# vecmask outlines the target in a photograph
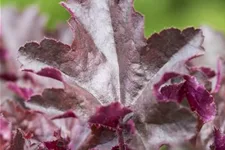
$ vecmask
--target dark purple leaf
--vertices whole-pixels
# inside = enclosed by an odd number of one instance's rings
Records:
[[[216,107],[215,105],[213,96],[202,86],[200,85],[194,77],[187,77],[189,76],[185,77],[186,83],[186,96],[191,107],[192,111],[196,111],[197,113],[204,122],[210,121],[210,120],[214,119],[216,112]]]
[[[68,147],[69,140],[61,138],[53,141],[45,142],[44,143],[45,147],[49,149],[50,150],[70,150]]]
[[[135,114],[134,119],[135,125],[140,137],[142,140],[144,147],[146,150],[151,149],[159,149],[159,147],[163,144],[167,144],[172,147],[176,147],[178,145],[183,142],[187,142],[187,140],[191,139],[196,133],[197,130],[196,127],[197,124],[196,119],[188,109],[182,107],[177,104],[172,102],[162,103],[158,103],[154,102],[156,103],[146,103],[138,113],[139,114]],[[146,114],[144,115],[141,114]]]
[[[215,105],[213,96],[201,85],[197,82],[196,78],[187,75],[183,75],[175,73],[166,73],[162,78],[159,83],[155,84],[154,87],[155,93],[159,101],[162,102],[174,101],[181,102],[186,97],[190,106],[191,110],[197,112],[197,113],[203,122],[205,122],[213,120],[216,114],[216,107]],[[171,79],[177,77],[182,77],[184,81],[182,82],[184,83],[176,84],[172,84],[168,86],[168,85],[163,86],[167,81]]]
[[[127,108],[122,106],[121,105],[121,104],[117,102],[111,104],[107,106],[103,106],[98,109],[94,115],[90,117],[89,122],[91,129],[91,135],[88,140],[83,146],[83,149],[87,149],[94,148],[104,150],[114,146],[118,144],[124,145],[125,143],[124,139],[125,141],[128,138],[123,136],[129,135],[134,133],[134,125],[133,125],[131,120],[124,122],[123,123],[124,115],[125,116],[132,111]]]
[[[116,102],[107,106],[103,106],[99,108],[95,114],[96,115],[91,116],[89,120],[89,123],[94,124],[99,124],[101,126],[107,126],[105,127],[116,129],[122,120],[127,114],[132,112],[131,110],[125,107],[121,106],[121,104],[117,102]]]
[[[224,150],[225,148],[225,134],[221,133],[220,130],[216,129],[215,128],[214,135],[214,144],[215,150]]]
[[[79,87],[73,86],[68,86],[68,85],[63,89],[53,89],[55,88],[49,89],[45,89],[42,94],[42,95],[33,96],[27,104],[28,107],[39,110],[39,107],[44,108],[46,109],[44,110],[52,109],[54,113],[54,110],[59,111],[64,111],[71,110],[75,111],[76,115],[82,119],[87,120],[89,116],[89,115],[94,114],[95,110],[99,104],[97,100],[89,93],[85,90]],[[39,106],[37,107],[36,107],[34,106]]]

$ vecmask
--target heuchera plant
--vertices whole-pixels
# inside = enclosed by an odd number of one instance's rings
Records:
[[[173,150],[179,149],[220,150],[225,150],[225,73],[224,69],[225,43],[224,36],[207,27],[196,29],[191,27],[183,30],[172,28],[154,34],[146,39],[143,32],[144,24],[143,16],[133,9],[133,0],[68,0],[60,4],[67,9],[71,16],[68,22],[73,34],[73,38],[68,34],[66,41],[73,40],[72,44],[67,45],[56,39],[64,39],[66,34],[58,34],[53,37],[57,38],[45,38],[39,42],[29,42],[19,48],[19,45],[31,40],[38,40],[45,35],[43,28],[44,20],[33,7],[20,14],[12,10],[2,16],[2,25],[0,49],[0,62],[1,66],[0,73],[1,96],[0,125],[0,140],[1,150],[157,150],[164,145]],[[16,28],[13,27],[12,21],[16,22]]]

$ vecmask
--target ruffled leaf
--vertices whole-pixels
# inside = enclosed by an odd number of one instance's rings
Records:
[[[45,89],[42,94],[43,95],[38,95],[31,97],[31,98],[27,104],[28,107],[38,110],[41,110],[45,109],[46,110],[50,109],[54,112],[51,113],[56,113],[59,111],[63,111],[72,110],[82,119],[87,120],[89,115],[94,114],[95,110],[99,104],[95,97],[82,88],[74,86],[69,86],[67,85],[65,89],[53,89],[55,88],[49,89]]]
[[[187,75],[183,75],[175,73],[165,73],[160,82],[154,85],[155,94],[160,102],[164,102],[173,101],[181,102],[184,98],[187,98],[189,104],[192,111],[196,111],[199,116],[203,122],[211,121],[215,117],[216,113],[216,107],[215,105],[213,96],[201,85],[197,82],[196,78]],[[167,85],[163,86],[167,81],[177,77],[182,77],[184,81],[182,83],[176,84]]]
[[[95,115],[90,117],[89,122],[92,124],[97,124],[111,128],[112,128],[116,129],[122,120],[127,114],[133,112],[129,109],[121,106],[120,103],[116,102],[114,103],[113,103],[108,106],[104,106],[99,108],[95,114]]]

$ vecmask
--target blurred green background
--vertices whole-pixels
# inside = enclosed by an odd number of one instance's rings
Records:
[[[148,36],[154,32],[158,32],[164,28],[173,27],[183,28],[189,26],[193,26],[197,27],[204,24],[208,25],[218,30],[225,32],[225,0],[135,0],[135,8],[140,12],[145,15],[145,35]],[[63,22],[69,18],[69,14],[59,4],[60,0],[1,0],[1,5],[3,6],[8,4],[12,4],[17,6],[18,8],[22,9],[26,7],[31,4],[38,4],[40,7],[41,13],[45,14],[49,17],[49,21],[47,25],[47,29],[54,29],[55,25],[60,22]]]

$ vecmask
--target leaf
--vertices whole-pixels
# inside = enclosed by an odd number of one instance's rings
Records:
[[[154,150],[159,149],[162,144],[166,144],[174,148],[181,143],[186,142],[192,138],[196,133],[196,126],[197,124],[196,119],[191,113],[188,109],[178,105],[172,102],[167,102],[169,103],[145,103],[145,104],[134,117],[134,122],[140,137],[146,150],[150,149]],[[140,144],[142,143],[137,143]]]
[[[73,17],[69,21],[75,35],[74,41],[71,47],[50,39],[43,40],[40,44],[34,43],[29,43],[20,48],[21,57],[20,58],[21,63],[28,69],[33,68],[37,62],[40,70],[46,64],[57,68],[63,72],[68,77],[70,82],[76,83],[94,95],[100,102],[104,104],[115,101],[120,101],[126,105],[137,100],[145,89],[147,85],[145,80],[149,80],[153,77],[159,76],[163,73],[165,68],[176,69],[181,67],[184,62],[193,57],[202,53],[201,48],[202,36],[200,31],[192,28],[187,29],[182,32],[176,29],[170,29],[154,35],[146,41],[143,34],[143,17],[134,11],[131,5],[131,1],[101,1],[100,4],[97,0],[90,2],[86,1],[82,3],[70,0],[62,3],[69,11]],[[164,47],[158,43],[165,43]],[[168,64],[167,68],[162,66]],[[166,62],[171,59],[170,63]],[[103,26],[105,28],[98,29]],[[172,57],[175,53],[176,57]],[[158,58],[157,62],[154,58]],[[117,15],[120,13],[124,15]],[[176,54],[178,51],[180,54]]]
[[[202,85],[197,82],[196,78],[190,76],[178,74],[171,72],[169,73],[165,73],[161,80],[161,81],[154,85],[155,94],[160,102],[164,102],[173,101],[181,102],[184,98],[187,98],[189,104],[192,111],[196,111],[200,118],[203,122],[207,122],[213,120],[216,114],[216,108],[213,97]],[[167,81],[173,78],[179,77],[180,76],[185,80],[183,83],[167,85],[163,86]]]
[[[204,86],[207,90],[207,91],[212,92],[213,89],[215,91],[212,86],[212,80],[217,76],[218,76],[216,72],[210,68],[206,67],[192,67],[188,66],[187,69],[188,67],[189,73],[190,75],[195,77],[199,83],[200,84]]]
[[[131,110],[127,108],[120,105],[120,103],[116,102],[114,103],[113,103],[108,106],[104,106],[99,108],[95,114],[96,115],[91,116],[89,120],[89,123],[94,124],[99,124],[101,126],[105,126],[109,128],[116,129],[120,124],[120,123],[122,120],[127,114],[132,112]]]
[[[171,29],[164,30],[157,34],[153,34],[148,40],[148,46],[143,53],[142,56],[144,60],[143,66],[147,68],[145,71],[147,75],[147,82],[145,82],[143,90],[141,91],[141,95],[135,100],[141,104],[145,102],[148,101],[148,97],[152,97],[152,92],[148,92],[152,90],[154,84],[158,82],[164,73],[173,71],[179,73],[187,73],[185,65],[188,60],[195,57],[202,55],[203,53],[201,45],[203,40],[202,34],[200,30],[192,28],[188,28],[182,31],[175,29],[171,28]]]
[[[210,149],[210,145],[214,144],[213,143],[214,139],[214,128],[216,128],[224,132],[225,125],[224,110],[225,107],[224,102],[224,72],[223,68],[224,64],[223,61],[225,54],[224,56],[225,41],[224,34],[221,33],[214,30],[209,27],[205,26],[202,27],[202,28],[205,39],[203,43],[203,47],[205,48],[206,52],[204,56],[194,59],[191,61],[192,65],[205,66],[209,67],[214,70],[216,70],[216,76],[209,81],[212,82],[211,91],[214,97],[217,108],[217,113],[214,120],[203,125],[198,135],[196,143],[196,147],[200,147],[200,149],[205,149],[207,150],[215,148],[212,145]]]
[[[107,106],[103,106],[97,109],[96,113],[94,115],[90,116],[90,118],[88,121],[92,131],[92,133],[90,137],[84,146],[83,149],[87,149],[94,148],[104,150],[114,147],[117,143],[121,146],[126,145],[125,142],[126,141],[130,139],[129,135],[134,134],[132,133],[134,129],[132,122],[128,121],[124,122],[125,116],[130,113],[132,112],[129,108],[123,107],[120,103],[116,102]]]
[[[68,85],[63,89],[58,89],[54,88],[50,89],[45,89],[41,95],[37,95],[32,97],[31,98],[27,104],[27,106],[36,110],[40,110],[41,108],[42,112],[44,107],[45,109],[43,110],[52,110],[52,112],[50,113],[56,114],[54,113],[59,114],[56,112],[60,111],[61,112],[69,110],[73,110],[81,119],[86,120],[87,120],[90,115],[94,113],[97,106],[100,105],[96,99],[96,98],[85,90],[79,87],[73,86],[68,86]]]
[[[119,81],[118,72],[118,67],[115,61],[117,61],[117,55],[109,53],[107,51],[111,52],[115,52],[117,45],[123,45],[121,44],[127,41],[127,44],[124,45],[132,50],[136,48],[129,48],[128,46],[133,44],[132,39],[126,38],[129,36],[124,35],[124,42],[117,40],[118,44],[116,45],[115,41],[113,41],[113,36],[111,33],[113,29],[111,27],[104,29],[106,33],[108,33],[104,35],[109,39],[104,47],[98,47],[106,42],[103,40],[105,38],[99,36],[100,40],[101,40],[99,44],[92,41],[92,35],[89,35],[87,30],[82,25],[82,21],[77,20],[78,25],[77,25],[75,33],[79,31],[80,35],[75,35],[80,39],[75,41],[72,47],[72,50],[68,50],[61,51],[61,55],[65,54],[69,51],[70,53],[66,55],[72,58],[65,58],[63,65],[60,63],[61,68],[59,69],[76,79],[82,79],[83,82],[91,81],[91,83],[86,83],[83,87],[92,87],[87,90],[93,90],[92,94],[94,94],[101,101],[106,101],[108,98],[108,101],[120,100],[119,96],[118,79]],[[143,21],[141,16],[135,13],[135,14],[131,11],[135,18],[131,18],[131,14],[126,14],[132,19],[140,19],[140,24],[139,21],[135,22],[135,27],[139,27],[136,29],[142,28]],[[101,86],[96,86],[96,82],[100,82],[98,81],[101,74]],[[122,26],[127,23],[120,19],[122,22]],[[77,23],[73,19],[71,19],[71,23]],[[132,35],[137,37],[138,38],[139,33]],[[120,47],[125,50],[122,51],[128,51],[127,48]],[[115,11],[120,8],[115,6]],[[129,8],[123,8],[127,11],[129,11]],[[96,13],[93,17],[99,17]],[[96,94],[104,93],[104,95],[96,95]],[[109,80],[114,81],[108,84]],[[46,63],[50,63],[52,64],[50,60]],[[62,57],[59,57],[63,62]],[[128,66],[124,65],[125,69]],[[46,40],[41,43],[47,42]],[[118,36],[121,34],[118,32]],[[49,56],[48,59],[52,59]],[[83,59],[87,57],[87,60]],[[92,73],[93,77],[90,76]],[[125,7],[128,5],[126,3]],[[128,31],[133,31],[129,30],[125,29]],[[20,51],[25,51],[24,49]],[[66,59],[68,63],[65,62]],[[106,60],[107,57],[107,62],[105,62]],[[133,29],[132,25],[130,25]],[[105,51],[103,54],[103,50]],[[100,68],[102,69],[95,69]],[[118,87],[115,89],[113,88]],[[95,40],[98,41],[98,39]],[[102,55],[105,54],[105,56]],[[82,78],[79,77],[82,76]]]
[[[225,105],[223,97],[218,96],[220,95],[215,95],[215,98],[217,106],[217,112],[216,116],[214,120],[203,125],[203,127],[201,129],[197,138],[196,145],[200,147],[202,149],[210,150],[215,140],[215,128],[221,132],[224,132],[225,126]]]
[[[145,39],[143,33],[143,17],[133,9],[132,0],[109,1],[107,0],[97,0],[87,1],[70,0],[61,3],[70,13],[72,17],[68,20],[74,34],[74,40],[71,46],[62,43],[53,39],[43,39],[40,43],[32,42],[26,44],[19,49],[20,54],[19,61],[23,64],[22,69],[31,69],[35,72],[47,67],[53,67],[60,71],[65,84],[74,88],[54,89],[48,91],[54,100],[65,94],[65,98],[54,101],[48,96],[40,96],[32,102],[42,104],[46,108],[53,106],[57,110],[74,109],[78,116],[84,116],[83,114],[79,115],[80,110],[74,107],[77,100],[67,107],[63,100],[67,100],[72,103],[71,95],[80,96],[93,95],[93,98],[87,99],[86,103],[90,104],[99,102],[103,105],[118,102],[125,106],[129,106],[134,113],[134,123],[138,125],[136,135],[139,137],[124,136],[124,143],[131,147],[135,147],[128,140],[137,143],[137,147],[148,149],[153,148],[157,149],[162,144],[176,145],[185,140],[190,140],[195,134],[196,119],[187,109],[175,104],[168,105],[164,108],[162,103],[157,104],[156,99],[152,92],[153,85],[158,82],[165,73],[172,71],[184,74],[189,72],[185,66],[186,62],[193,58],[203,54],[203,48],[201,47],[203,40],[202,32],[198,29],[188,28],[182,31],[173,28],[164,30],[162,32],[153,34],[150,38]],[[150,121],[155,117],[146,120],[149,114],[153,114],[160,115],[162,110],[158,111],[154,107],[166,109],[168,114],[172,113],[172,117],[169,116],[167,120],[161,122],[161,124],[152,128]],[[109,121],[105,121],[107,115],[99,118],[105,118],[97,122],[102,126],[104,125],[115,128],[118,123],[118,117],[111,114],[120,114],[120,109],[115,109],[118,111],[106,113],[115,118],[115,124]],[[104,144],[94,145],[97,148],[106,148],[118,145],[117,140],[114,135],[110,133],[110,138],[105,141]],[[87,119],[90,115],[89,110],[92,107],[86,107],[83,111],[87,111]],[[104,132],[98,132],[97,137],[100,136],[100,141]],[[165,135],[165,139],[160,138],[159,135]],[[157,131],[157,134],[153,134],[152,131]],[[151,109],[143,109],[148,106]],[[176,135],[178,128],[180,133]],[[74,92],[72,92],[66,90],[70,89]],[[146,127],[146,130],[140,127]],[[51,92],[55,90],[59,92]],[[181,138],[185,135],[185,139]]]
[[[225,149],[225,134],[221,133],[220,130],[216,129],[215,128],[214,135],[215,140],[214,138],[215,141],[214,142],[215,150],[221,150]]]
[[[160,111],[151,111],[151,108],[157,107],[167,109],[168,113],[173,110],[179,110],[178,106],[164,104],[168,107],[163,108],[163,104],[156,104],[155,100],[156,100],[151,91],[153,87],[152,86],[160,80],[164,73],[172,71],[180,73],[187,73],[188,71],[186,70],[185,63],[192,58],[196,57],[202,54],[202,49],[201,45],[203,41],[201,31],[188,28],[181,32],[181,31],[175,29],[165,30],[157,34],[152,35],[149,41],[150,48],[147,52],[147,55],[142,55],[149,61],[148,65],[153,68],[148,73],[150,79],[148,81],[145,86],[144,90],[142,91],[141,96],[137,99],[132,108],[136,114],[134,119],[136,126],[144,145],[145,149],[158,149],[161,144],[168,144],[174,146],[180,143],[184,142],[185,139],[179,136],[183,134],[187,139],[191,139],[195,135],[196,129],[196,121],[190,112],[186,110],[182,115],[178,113],[174,113],[174,118],[178,118],[178,120],[169,119],[167,121],[176,122],[174,128],[172,123],[168,125],[166,120],[161,123],[162,125],[157,126],[157,124],[154,129],[149,122],[145,119],[149,113],[160,113],[163,109]],[[183,120],[179,120],[180,119],[179,115],[187,116]],[[183,126],[184,123],[187,127],[180,130],[179,126]],[[179,135],[173,135],[177,132],[179,132]],[[169,56],[168,54],[173,57],[162,57],[165,56]],[[175,127],[176,131],[172,131]],[[144,126],[147,128],[143,130]],[[172,38],[175,41],[171,41]],[[154,132],[158,130],[160,132]],[[151,123],[151,118],[149,120]],[[163,135],[163,138],[160,136]],[[156,52],[155,54],[152,52]],[[161,60],[159,56],[161,56]],[[151,75],[151,71],[153,72]],[[165,126],[165,128],[161,128]],[[168,137],[175,137],[171,138]]]

